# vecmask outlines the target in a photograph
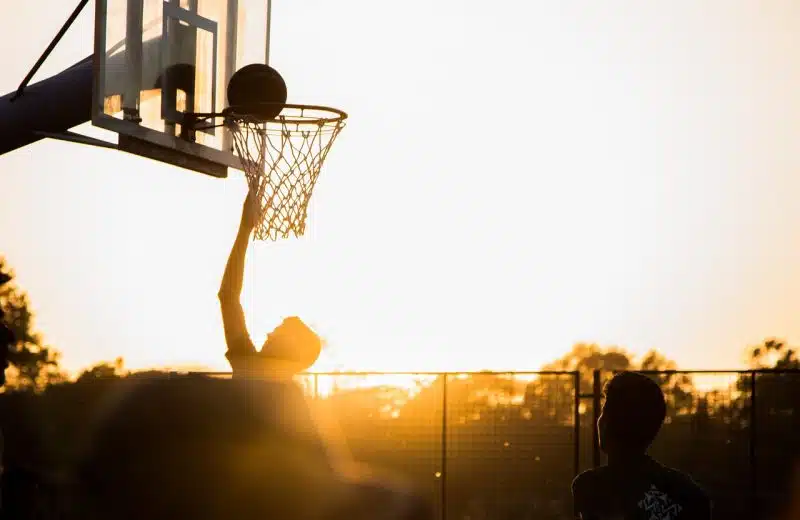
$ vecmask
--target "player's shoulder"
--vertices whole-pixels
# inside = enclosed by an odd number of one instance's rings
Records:
[[[676,491],[697,505],[704,506],[711,503],[710,497],[705,490],[693,477],[686,473],[677,469],[660,464],[658,463],[659,471],[662,475],[662,479],[669,483],[669,487]]]
[[[663,465],[660,465],[661,469],[668,478],[677,484],[684,486],[689,489],[705,494],[705,492],[701,486],[689,474],[675,468]]]
[[[575,477],[572,482],[571,487],[573,495],[579,494],[588,489],[594,489],[598,483],[606,480],[607,466],[600,466],[600,467],[589,469],[582,472]]]

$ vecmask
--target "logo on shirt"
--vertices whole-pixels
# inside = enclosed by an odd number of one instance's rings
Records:
[[[673,501],[667,494],[660,491],[653,485],[650,490],[646,491],[643,499],[638,502],[638,507],[646,512],[649,520],[675,520],[682,510],[681,506]]]

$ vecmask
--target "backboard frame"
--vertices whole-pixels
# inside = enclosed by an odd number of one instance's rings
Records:
[[[93,85],[91,121],[93,125],[118,134],[118,149],[217,177],[227,177],[227,168],[242,169],[240,160],[234,151],[227,131],[221,130],[222,149],[187,140],[140,124],[132,117],[127,117],[123,107],[123,117],[119,118],[105,112],[106,84],[106,68],[108,63],[107,42],[108,0],[95,0],[95,36],[93,62]],[[237,34],[236,23],[228,23],[224,34],[218,34],[219,26],[208,24],[208,20],[197,16],[181,7],[179,0],[165,0],[163,4],[163,23],[166,28],[169,18],[177,19],[181,22],[209,32],[214,36],[214,70],[223,67],[223,77],[227,81],[239,65],[234,51],[224,56],[217,56],[217,38],[224,38],[228,49],[235,49]],[[141,34],[142,19],[127,22],[133,24],[133,29],[128,27],[125,52],[130,53],[133,59],[141,59],[142,40],[140,34],[138,43],[129,36],[136,33],[136,23]],[[271,0],[263,0],[267,11],[265,61],[269,56],[269,40],[271,9]],[[165,120],[177,118],[180,114],[170,110],[162,96],[162,117],[169,116]],[[226,85],[219,85],[213,80],[212,87],[212,100],[216,99],[216,89],[224,89]],[[236,13],[238,0],[229,0],[229,13]],[[163,32],[160,48],[166,47],[166,32]],[[214,110],[221,110],[225,107],[214,106]]]
[[[218,44],[218,24],[179,7],[174,2],[164,2],[163,8],[161,51],[161,57],[169,56],[170,50],[169,42],[170,26],[174,22],[182,22],[196,29],[206,31],[212,35],[212,70],[216,71],[219,61],[217,54]],[[181,113],[170,103],[176,101],[162,92],[161,99],[161,107],[163,119],[172,124],[179,124],[182,119]],[[211,74],[211,105],[208,110],[212,113],[216,113],[217,78],[215,73]],[[201,131],[215,136],[216,130],[215,126]],[[165,76],[164,81],[168,84],[169,78]]]

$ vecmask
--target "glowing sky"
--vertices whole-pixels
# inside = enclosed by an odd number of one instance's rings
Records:
[[[772,335],[796,340],[800,334],[800,212],[796,203],[800,189],[800,8],[791,0],[611,1],[414,0],[398,3],[357,0],[274,0],[271,62],[288,81],[291,101],[334,105],[349,111],[352,120],[331,153],[313,199],[308,232],[304,239],[251,245],[244,301],[256,342],[284,316],[298,313],[325,336],[330,346],[317,369],[535,369],[581,340],[620,345],[638,353],[656,346],[686,368],[739,367],[743,347]],[[246,188],[241,173],[221,181],[109,150],[47,140],[0,158],[0,247],[33,302],[39,328],[71,369],[123,355],[129,367],[192,365],[226,368],[216,293]],[[13,91],[75,6],[61,0],[13,4],[14,16],[0,17],[0,43],[5,50],[2,92]],[[36,78],[57,72],[92,52],[93,11],[87,9]]]

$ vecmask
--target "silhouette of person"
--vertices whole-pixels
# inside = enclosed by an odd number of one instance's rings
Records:
[[[647,455],[647,451],[657,435],[666,417],[666,404],[664,395],[659,385],[644,374],[632,372],[623,372],[614,376],[607,384],[604,390],[605,401],[597,425],[601,449],[608,455],[608,465],[588,470],[576,477],[571,486],[575,509],[583,520],[710,520],[712,507],[709,497],[688,475],[662,465]]]
[[[341,475],[301,389],[290,380],[220,379],[192,375],[140,377],[117,382],[92,422],[75,471],[75,501],[71,513],[76,518],[114,518],[118,520],[171,519],[218,520],[222,518],[241,519],[326,520],[432,520],[425,508],[410,506],[424,503],[406,489],[387,485],[375,480],[354,481]]]
[[[256,349],[247,328],[240,299],[243,283],[245,259],[250,235],[259,218],[259,205],[256,197],[249,191],[243,206],[240,226],[225,269],[219,292],[219,296],[227,346],[226,357],[231,365],[234,376],[256,376],[289,377],[312,366],[321,353],[321,339],[297,317],[286,318],[275,330],[268,335],[260,351]]]

